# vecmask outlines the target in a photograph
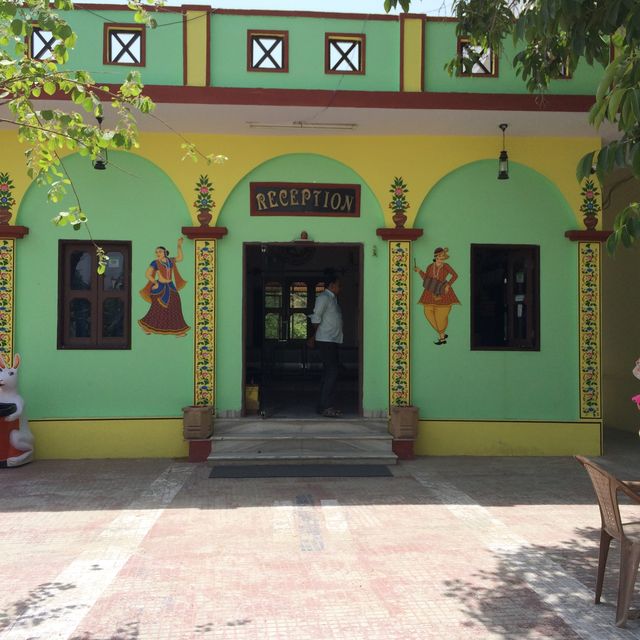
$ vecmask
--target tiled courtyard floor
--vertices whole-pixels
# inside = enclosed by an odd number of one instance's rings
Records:
[[[542,638],[640,638],[640,621],[631,620],[626,631],[613,626],[618,556],[615,547],[610,557],[603,605],[592,605],[600,519],[586,473],[571,458],[424,458],[397,466],[393,478],[339,479],[208,479],[209,467],[176,461],[51,461],[0,472],[0,639],[136,640],[278,639],[405,640],[491,638],[527,639]],[[604,462],[623,478],[640,478],[640,440],[633,435],[612,438]],[[640,520],[640,507],[627,506],[624,517]]]

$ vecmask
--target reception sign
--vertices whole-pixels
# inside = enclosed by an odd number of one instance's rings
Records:
[[[307,216],[330,217],[358,217],[360,213],[360,185],[356,184],[293,183],[269,182],[251,182],[250,187],[250,197],[251,201],[250,210],[252,216]]]

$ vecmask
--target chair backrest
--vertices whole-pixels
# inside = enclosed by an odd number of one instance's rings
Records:
[[[591,480],[598,500],[602,521],[603,528],[613,537],[620,540],[624,534],[622,526],[619,508],[618,495],[619,490],[624,490],[622,483],[616,478],[600,466],[588,459],[581,456],[576,456],[576,459],[583,465]]]

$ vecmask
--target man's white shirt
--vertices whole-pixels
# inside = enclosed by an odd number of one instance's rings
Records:
[[[332,291],[326,289],[317,296],[313,313],[309,316],[312,323],[319,325],[316,332],[315,337],[316,341],[325,342],[331,342],[342,344],[343,340],[343,329],[342,314],[335,295]]]

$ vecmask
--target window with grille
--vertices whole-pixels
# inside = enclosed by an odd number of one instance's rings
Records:
[[[247,70],[254,71],[288,72],[288,31],[247,31]]]
[[[327,33],[325,36],[325,73],[354,74],[365,74],[365,36],[356,34],[335,34]]]
[[[471,348],[475,350],[540,350],[539,312],[540,304],[539,247],[534,245],[475,245],[471,244]]]
[[[53,56],[54,48],[60,41],[56,39],[50,31],[34,26],[29,39],[29,49],[30,57],[36,60],[48,60]]]
[[[138,66],[145,66],[145,28],[133,25],[127,25],[105,24],[104,58],[103,63],[111,65]]]
[[[498,68],[497,59],[494,53],[490,48],[486,49],[476,45],[472,45],[469,40],[461,37],[458,41],[458,55],[462,65],[458,75],[463,76],[498,77]]]
[[[130,280],[131,268],[131,242],[97,241],[109,258],[105,273],[98,276],[95,246],[86,242],[61,240],[59,248],[59,297],[58,320],[58,349],[130,349],[130,316],[131,294]]]

